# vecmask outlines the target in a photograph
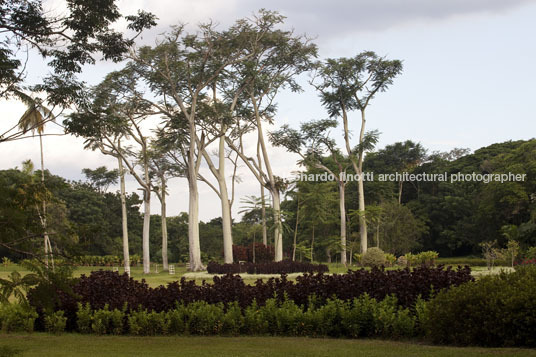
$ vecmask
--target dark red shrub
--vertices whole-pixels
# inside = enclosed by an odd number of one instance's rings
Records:
[[[210,262],[207,267],[207,272],[210,274],[238,274],[242,273],[255,274],[280,274],[303,273],[326,273],[330,270],[326,265],[320,264],[313,264],[306,262],[295,262],[288,260],[284,260],[279,262],[249,263],[220,264],[216,262]]]
[[[177,282],[151,289],[144,281],[137,281],[124,274],[108,271],[96,271],[87,276],[82,276],[77,280],[72,289],[76,295],[59,293],[59,301],[55,309],[64,310],[68,319],[68,328],[74,328],[78,302],[90,304],[93,309],[101,309],[107,303],[111,309],[121,309],[126,302],[129,310],[140,307],[156,311],[166,311],[174,308],[177,303],[188,303],[196,301],[205,301],[209,303],[229,303],[237,301],[243,309],[251,304],[254,299],[261,305],[274,296],[282,301],[286,296],[300,305],[307,306],[310,296],[314,294],[319,304],[334,296],[343,300],[350,300],[365,293],[381,301],[386,295],[395,294],[400,304],[406,307],[412,306],[418,297],[429,299],[431,292],[449,288],[473,280],[469,266],[455,270],[450,267],[445,269],[441,266],[433,267],[422,266],[411,270],[407,269],[386,271],[378,268],[370,270],[361,269],[343,274],[328,275],[320,273],[315,274],[307,273],[296,278],[296,282],[288,280],[285,274],[278,278],[271,278],[264,281],[259,279],[252,285],[246,285],[240,276],[230,274],[220,277],[214,277],[212,283],[203,282],[200,286],[192,280],[188,281],[183,278]],[[36,306],[31,289],[28,295],[31,306]]]
[[[275,251],[274,247],[265,245],[261,243],[255,243],[255,245],[252,244],[247,246],[239,246],[233,245],[233,259],[235,263],[241,262],[253,262],[253,257],[255,256],[255,263],[266,262],[270,262],[274,260],[275,256]]]

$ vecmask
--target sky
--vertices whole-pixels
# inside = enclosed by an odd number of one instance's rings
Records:
[[[405,69],[389,89],[375,98],[367,112],[367,130],[378,129],[381,133],[378,148],[397,142],[410,139],[421,144],[430,151],[448,151],[458,146],[473,150],[498,142],[535,138],[536,124],[534,111],[536,72],[536,24],[536,1],[504,0],[425,0],[289,1],[273,0],[269,4],[256,0],[161,0],[157,1],[127,0],[118,2],[121,13],[127,15],[142,9],[154,13],[159,19],[157,27],[143,34],[138,43],[153,44],[156,37],[169,29],[172,24],[186,23],[189,30],[194,30],[197,24],[211,20],[223,29],[239,18],[248,17],[261,8],[278,11],[287,17],[285,26],[313,38],[318,47],[320,59],[354,56],[363,51],[370,50],[389,59],[401,59]],[[51,136],[44,138],[45,166],[53,173],[71,180],[83,180],[81,170],[104,165],[111,169],[117,167],[116,159],[83,149],[83,140],[69,136]],[[284,123],[297,128],[301,122],[328,117],[314,90],[307,83],[307,75],[299,78],[305,90],[301,93],[282,92],[277,98],[279,108],[273,130]],[[14,168],[27,158],[39,164],[39,140],[35,138],[0,144],[0,169]],[[174,179],[170,184],[167,215],[173,216],[188,209],[188,191],[185,179]],[[280,148],[269,148],[275,175],[291,178],[298,157]],[[241,182],[237,187],[233,216],[238,219],[242,197],[259,194],[259,184],[242,164],[239,170]],[[206,221],[221,215],[218,198],[209,187],[200,183],[200,218]],[[22,103],[0,101],[0,130],[13,126],[26,109]],[[91,84],[97,84],[107,72],[117,69],[119,65],[99,61],[96,66],[86,67],[80,78]],[[28,63],[28,82],[36,82],[48,72],[41,58],[31,57]],[[358,113],[350,117],[350,130],[357,133],[360,123]],[[60,0],[44,2],[51,11],[61,11],[62,4]],[[127,180],[127,190],[136,191],[138,186],[130,176]],[[54,124],[48,124],[46,132],[61,133],[62,129]],[[343,131],[339,127],[331,133],[341,144]],[[155,213],[161,212],[155,196],[150,209]],[[254,141],[250,140],[250,149],[254,150]],[[116,28],[121,29],[125,23],[119,23]]]

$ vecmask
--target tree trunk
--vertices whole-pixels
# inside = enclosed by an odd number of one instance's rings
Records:
[[[401,180],[398,185],[399,187],[398,198],[398,202],[400,206],[401,203],[402,195],[403,185],[403,181]]]
[[[311,262],[314,262],[314,249],[315,231],[315,226],[313,223],[312,228],[312,232],[311,249]]]
[[[124,266],[124,270],[130,277],[130,263],[129,252],[128,229],[127,214],[125,186],[125,180],[122,160],[120,156],[118,156],[118,165],[120,177],[120,194],[122,214],[122,230],[123,246]]]
[[[376,240],[377,248],[380,248],[380,220],[378,220],[376,227]]]
[[[54,269],[54,263],[51,245],[50,240],[48,233],[47,220],[47,206],[46,193],[43,197],[42,210],[42,217],[41,221],[43,229],[44,246],[45,260],[45,265],[48,269],[49,265],[49,257],[50,255],[52,269]],[[44,153],[43,146],[42,135],[43,134],[39,133],[40,147],[41,174],[41,181],[43,190],[45,190],[44,160]]]
[[[143,194],[144,196],[144,212],[143,229],[142,242],[143,264],[143,270],[144,274],[150,274],[150,247],[149,243],[150,223],[150,191],[146,187]]]
[[[224,259],[225,263],[229,264],[233,263],[233,253],[232,248],[233,244],[232,233],[231,208],[228,196],[228,192],[225,177],[225,138],[222,136],[219,141],[219,166],[217,171],[221,205],[222,215],[223,242],[224,254]]]
[[[274,210],[274,221],[275,227],[274,234],[275,256],[275,261],[281,261],[283,257],[282,224],[281,220],[280,203],[280,194],[278,189],[276,186],[275,177],[272,170],[264,138],[261,120],[261,117],[258,110],[257,102],[252,97],[252,101],[255,113],[258,133],[258,141],[260,144],[260,149],[269,180],[270,190],[272,194]]]
[[[326,248],[327,262],[330,263],[332,262],[331,257],[331,250],[328,246],[328,248]]]
[[[360,227],[361,249],[362,254],[366,253],[368,247],[367,226],[365,212],[364,186],[362,173],[363,174],[362,168],[363,162],[363,150],[361,150],[359,154],[358,161],[358,167],[359,179],[358,183],[359,199],[359,209],[360,213],[359,219]],[[361,126],[359,141],[362,146],[364,137],[366,120],[365,119],[365,114],[364,110],[361,110],[362,119]]]
[[[274,212],[274,222],[275,226],[274,233],[275,257],[276,262],[283,260],[283,249],[282,230],[280,210],[280,196],[278,191],[275,187],[272,191],[273,202]]]
[[[161,195],[160,199],[161,201],[161,219],[162,241],[162,254],[163,271],[169,271],[168,262],[168,239],[167,224],[166,201],[166,179],[163,174],[161,177]]]
[[[262,228],[262,237],[263,243],[266,247],[268,245],[267,238],[267,233],[266,214],[266,210],[265,193],[263,184],[261,182],[260,186],[261,190],[261,208]]]
[[[359,154],[358,162],[354,159],[350,144],[349,137],[348,119],[345,107],[343,107],[342,110],[344,136],[347,153],[352,163],[353,168],[358,176],[358,194],[359,212],[360,238],[361,252],[362,254],[366,252],[368,244],[367,239],[367,230],[365,212],[364,190],[363,186],[362,167],[363,156],[361,151]],[[365,115],[362,109],[362,120],[359,141],[360,146],[363,142],[365,127]]]
[[[292,261],[295,261],[295,257],[297,241],[297,236],[299,220],[299,206],[300,202],[299,200],[300,196],[298,193],[297,198],[297,203],[296,220],[295,227],[294,231],[293,244]]]
[[[346,223],[345,200],[345,184],[341,179],[339,182],[339,201],[340,209],[341,241],[341,263],[345,266],[347,265],[346,246]]]
[[[198,216],[199,208],[197,178],[189,174],[189,217],[188,221],[189,251],[189,267],[190,271],[199,271],[204,269],[201,259],[200,245],[199,240],[199,220]]]

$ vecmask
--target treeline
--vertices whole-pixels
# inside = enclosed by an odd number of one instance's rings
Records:
[[[477,150],[470,155],[468,149],[455,149],[447,153],[436,152],[430,153],[419,144],[409,141],[396,143],[379,150],[369,152],[364,159],[363,172],[374,173],[375,180],[364,182],[367,208],[366,213],[370,246],[378,246],[385,251],[399,256],[409,252],[432,250],[439,252],[441,256],[481,255],[482,249],[479,243],[496,241],[496,247],[505,247],[508,240],[518,241],[522,248],[536,246],[536,140],[512,141],[495,144]],[[287,213],[286,223],[296,237],[297,254],[322,260],[336,259],[334,253],[340,251],[340,215],[337,182],[315,182],[300,180],[295,183],[287,193],[287,201],[282,204]],[[345,188],[345,202],[347,210],[347,246],[350,251],[359,252],[359,219],[356,182],[348,181]],[[397,173],[440,175],[447,177],[447,181],[382,181],[378,179],[380,174],[392,174]],[[451,183],[451,175],[461,175],[518,174],[525,180],[505,182],[476,180],[467,181],[459,179]],[[336,171],[338,165],[330,155],[318,159],[321,165]],[[301,176],[326,172],[314,165],[307,165]],[[337,159],[347,165],[345,172],[349,176],[354,174],[351,167],[342,155],[338,154]],[[292,250],[292,237],[286,239],[288,251]]]
[[[514,182],[443,181],[423,182],[364,181],[367,195],[367,219],[371,244],[397,256],[423,250],[436,250],[441,256],[480,255],[480,242],[497,241],[497,246],[504,246],[509,239],[517,240],[522,247],[536,246],[536,207],[535,203],[536,181],[536,140],[494,144],[469,154],[464,150],[427,154],[425,149],[412,142],[397,143],[367,154],[364,163],[364,171],[376,174],[398,172],[452,174],[518,173],[527,175],[524,181]],[[113,184],[116,173],[100,168],[95,170],[84,169],[87,178],[85,182],[73,182],[45,171],[46,190],[49,203],[49,228],[55,247],[70,255],[122,255],[120,193],[107,191],[106,173]],[[291,260],[337,261],[341,250],[337,182],[288,181],[282,203],[284,254]],[[22,242],[13,249],[0,248],[0,254],[15,260],[24,256],[16,251],[39,251],[42,239],[42,229],[36,209],[42,194],[39,171],[29,171],[26,164],[22,169],[0,170],[0,234],[3,242]],[[233,222],[232,231],[235,244],[245,246],[262,242],[262,213],[256,197],[241,201],[242,220]],[[171,262],[188,261],[188,214],[167,217],[168,255]],[[203,261],[221,260],[223,256],[222,218],[215,218],[207,222],[200,222],[200,241]],[[135,193],[126,195],[130,254],[142,255],[143,219],[140,197]],[[349,260],[359,252],[359,226],[356,182],[347,182],[346,195]],[[161,215],[151,215],[150,246],[153,262],[161,262]],[[269,233],[274,224],[271,209],[266,207]],[[400,158],[407,157],[414,160],[418,162],[405,163],[406,170],[401,169]],[[317,174],[319,169],[307,168],[303,174]],[[328,167],[334,163],[326,156],[323,161]],[[268,234],[268,244],[273,245],[273,236]]]

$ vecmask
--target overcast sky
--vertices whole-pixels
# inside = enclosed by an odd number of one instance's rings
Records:
[[[159,26],[146,33],[140,41],[146,44],[154,43],[154,38],[174,24],[186,22],[191,30],[200,22],[212,20],[223,28],[263,7],[280,12],[287,16],[286,25],[298,33],[313,37],[318,45],[321,58],[353,56],[365,50],[371,50],[390,59],[401,59],[404,63],[404,72],[387,92],[378,94],[368,112],[367,130],[378,129],[381,133],[379,147],[409,139],[422,143],[429,150],[447,151],[455,147],[465,147],[473,150],[496,142],[534,138],[536,131],[536,122],[534,112],[536,73],[536,54],[535,35],[536,1],[504,0],[446,0],[306,1],[272,0],[267,8],[267,2],[238,0],[154,1],[131,0],[119,2],[121,12],[126,15],[135,13],[139,8],[152,12],[159,18]],[[74,180],[82,179],[81,168],[93,168],[104,165],[115,169],[116,161],[99,153],[83,150],[83,140],[65,136],[44,138],[46,167],[53,173]],[[282,93],[278,96],[279,109],[275,126],[287,123],[297,128],[300,122],[327,117],[312,88],[305,86],[304,94]],[[39,159],[39,139],[27,140],[0,144],[0,170],[19,166],[23,160],[32,159],[37,166]],[[172,181],[168,206],[168,216],[187,210],[188,197],[185,179]],[[200,218],[205,221],[221,215],[218,199],[205,184],[200,184]],[[270,151],[277,176],[289,177],[296,168],[296,157],[280,149]],[[21,103],[0,101],[0,130],[13,126],[25,109]],[[258,184],[243,166],[240,170],[242,179],[233,208],[235,218],[240,207],[240,197],[259,194]],[[107,72],[118,67],[102,62],[85,70],[82,79],[96,85]],[[28,81],[38,81],[47,71],[40,58],[30,58]],[[61,11],[61,1],[47,2],[48,9]],[[351,129],[357,132],[359,121],[356,113],[352,119]],[[49,123],[46,132],[61,132],[61,128]],[[136,183],[130,178],[128,184],[129,190],[136,190]],[[152,206],[153,213],[159,213],[156,196]],[[343,138],[338,128],[333,135]]]

